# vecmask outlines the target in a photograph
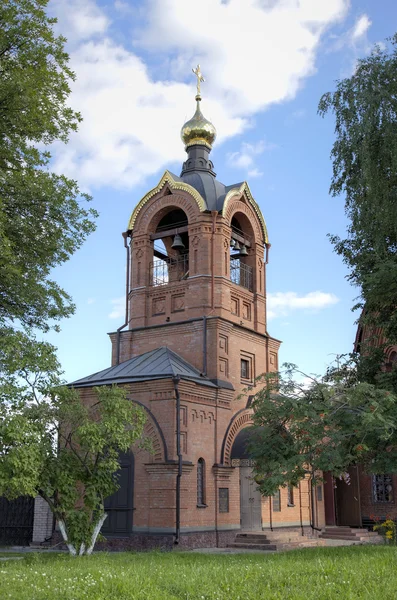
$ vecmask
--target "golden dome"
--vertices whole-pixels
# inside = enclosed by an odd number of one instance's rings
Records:
[[[216,137],[216,130],[213,124],[205,118],[201,112],[200,107],[201,96],[197,93],[196,98],[197,104],[196,111],[193,117],[184,124],[181,130],[181,138],[184,143],[186,148],[195,144],[205,145],[211,149],[213,143]]]

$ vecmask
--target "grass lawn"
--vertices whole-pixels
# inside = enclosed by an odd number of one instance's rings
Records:
[[[393,547],[361,546],[307,549],[277,554],[214,555],[182,552],[164,553],[100,553],[90,557],[72,558],[65,554],[26,554],[23,560],[0,562],[0,598],[20,600],[125,600],[161,600],[165,599],[192,600],[249,600],[266,598],[285,600],[350,599],[393,600],[397,598],[397,549]]]

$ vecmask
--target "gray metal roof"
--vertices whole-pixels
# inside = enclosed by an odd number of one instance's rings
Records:
[[[81,387],[89,387],[95,385],[105,385],[144,381],[148,381],[158,379],[167,379],[179,375],[181,379],[189,380],[202,385],[213,387],[218,387],[198,370],[173,351],[166,347],[161,347],[157,349],[132,358],[122,363],[73,382],[68,385],[78,388]]]

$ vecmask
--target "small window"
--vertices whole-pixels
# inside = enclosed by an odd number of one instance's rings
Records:
[[[281,511],[280,490],[279,489],[273,497],[273,512],[281,512]]]
[[[389,475],[373,475],[372,479],[373,489],[373,498],[375,503],[389,503],[393,502],[393,490],[392,477]]]
[[[288,485],[287,488],[287,506],[289,507],[293,507],[294,505],[294,490],[292,485]]]
[[[318,485],[317,488],[317,500],[320,502],[324,501],[323,500],[323,489],[322,485]]]
[[[241,359],[241,379],[246,379],[246,380],[250,379],[250,365],[249,361],[245,359]]]
[[[206,507],[205,498],[205,462],[203,458],[200,458],[197,463],[197,507]]]

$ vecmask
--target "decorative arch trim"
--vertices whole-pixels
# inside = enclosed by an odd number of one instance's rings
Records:
[[[139,202],[134,209],[131,215],[128,226],[128,230],[133,230],[138,214],[146,203],[163,189],[166,183],[171,190],[181,190],[190,194],[196,202],[196,203],[199,208],[200,212],[207,210],[206,204],[204,199],[195,188],[188,184],[180,181],[176,181],[169,171],[165,171],[158,185],[147,193]]]
[[[222,445],[221,452],[220,463],[230,466],[231,464],[231,453],[234,441],[238,433],[245,428],[253,425],[252,416],[253,410],[244,408],[237,412],[232,418],[226,431]]]
[[[153,441],[154,462],[168,462],[168,451],[164,435],[160,426],[156,418],[150,410],[143,404],[137,400],[130,398],[131,401],[143,408],[150,418],[146,423],[144,427],[144,433]]]
[[[267,228],[265,221],[262,213],[252,194],[247,182],[243,182],[243,184],[238,188],[234,188],[227,193],[224,202],[222,210],[222,216],[226,217],[227,213],[228,205],[235,197],[240,197],[244,194],[255,212],[259,220],[265,244],[269,244]]]

